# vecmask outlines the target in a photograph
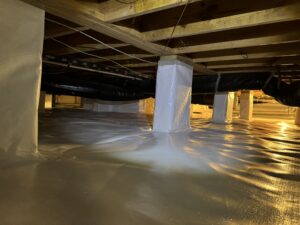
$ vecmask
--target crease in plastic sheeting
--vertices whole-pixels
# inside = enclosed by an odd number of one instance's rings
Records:
[[[42,63],[42,56],[44,32],[44,22],[45,12],[42,10],[18,0],[10,0],[8,1],[0,1],[0,13],[1,17],[0,24],[0,43],[3,43],[0,47],[0,62],[1,66],[0,79],[0,122],[1,126],[0,131],[0,150],[21,156],[31,155],[37,153],[38,137],[38,110]]]
[[[178,60],[174,60],[170,61],[160,61],[158,70],[157,74],[156,91],[156,95],[154,121],[154,131],[161,132],[178,132],[190,130],[190,116],[191,94],[192,82],[193,68],[189,65],[182,62]]]

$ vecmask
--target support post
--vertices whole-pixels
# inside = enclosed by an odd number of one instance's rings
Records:
[[[40,9],[18,0],[7,0],[5,1],[0,1],[0,41],[1,45],[0,56],[1,73],[0,74],[0,122],[1,126],[0,131],[0,150],[19,156],[26,156],[34,154],[37,150],[38,136],[38,110],[40,91],[40,86],[42,62],[43,39],[44,37],[44,11]]]
[[[225,92],[223,93],[216,93],[214,97],[213,116],[212,122],[215,123],[230,123],[232,120],[233,107],[234,97],[234,92]]]
[[[296,111],[295,120],[295,124],[299,126],[300,126],[300,107],[298,107]]]
[[[238,109],[239,101],[238,92],[235,92],[234,95],[234,104],[233,109],[236,110]]]
[[[157,74],[156,89],[155,107],[154,120],[153,130],[159,132],[172,132],[190,130],[190,115],[191,95],[192,85],[193,67],[189,59],[177,56],[168,56],[166,57],[162,57],[159,62]]]
[[[48,109],[52,109],[53,107],[53,102],[56,100],[53,100],[53,96],[54,96],[56,95],[46,94],[45,99],[45,108]]]
[[[248,91],[243,91],[241,92],[240,103],[240,119],[248,120],[248,121],[252,119],[253,113],[253,91],[246,90]]]

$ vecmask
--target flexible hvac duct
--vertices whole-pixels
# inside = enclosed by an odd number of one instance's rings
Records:
[[[98,98],[104,100],[114,100],[118,101],[125,100],[132,100],[146,98],[155,96],[155,82],[151,80],[133,80],[121,78],[116,78],[91,74],[82,74],[73,73],[69,74],[49,75],[43,76],[42,89],[46,91],[57,94],[63,94],[76,95],[91,98]],[[205,104],[209,105],[213,104],[213,94],[217,92],[232,92],[240,90],[263,90],[265,94],[270,95],[283,104],[291,106],[300,106],[300,82],[295,82],[291,84],[288,84],[282,81],[280,83],[278,78],[271,76],[271,73],[265,72],[263,73],[254,73],[232,74],[212,75],[196,76],[193,78],[192,97],[192,102],[198,104]]]

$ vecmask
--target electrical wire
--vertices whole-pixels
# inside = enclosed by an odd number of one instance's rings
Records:
[[[113,60],[103,57],[89,53],[82,51],[79,49],[75,47],[69,45],[65,43],[54,38],[49,38],[52,40],[58,43],[60,43],[60,44],[73,50],[88,56],[94,57],[99,59],[104,60],[110,61],[119,66],[131,72],[136,75],[138,75],[142,77],[147,77],[147,76],[141,73],[139,73],[125,66],[124,66],[117,62]]]
[[[183,9],[179,18],[178,19],[176,24],[173,28],[170,38],[169,38],[165,47],[165,48],[169,47],[170,42],[173,37],[175,31],[177,26],[178,26],[186,10],[190,0],[187,0],[185,5]]]
[[[149,63],[153,63],[153,62],[146,60],[143,59],[129,54],[111,46],[110,45],[105,43],[94,37],[84,32],[79,30],[79,29],[74,28],[62,23],[52,19],[46,18],[45,19],[45,20],[67,28],[77,32],[91,39],[92,40],[96,41],[97,43],[101,44],[106,47],[118,52],[119,53],[127,56],[131,58],[136,59],[143,62]]]

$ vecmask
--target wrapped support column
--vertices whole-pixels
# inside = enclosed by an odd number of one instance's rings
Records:
[[[246,90],[248,91],[243,91],[241,92],[240,103],[240,119],[249,120],[253,119],[252,118],[253,112],[253,91]]]
[[[7,151],[17,155],[29,155],[34,153],[37,149],[37,138],[38,134],[37,127],[40,87],[42,60],[43,39],[44,33],[44,11],[18,0],[6,0],[0,2],[0,63],[1,67],[0,78],[0,122],[1,126],[0,133],[0,151]]]
[[[156,89],[155,107],[154,120],[154,131],[163,132],[169,132],[182,131],[190,129],[190,114],[191,94],[192,84],[193,68],[188,59],[182,58],[175,56],[169,57],[162,57],[159,63],[157,74]]]
[[[213,116],[212,122],[215,123],[230,123],[232,120],[233,107],[234,97],[234,92],[224,92],[222,93],[216,93],[214,97]]]

